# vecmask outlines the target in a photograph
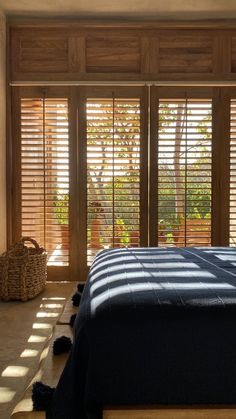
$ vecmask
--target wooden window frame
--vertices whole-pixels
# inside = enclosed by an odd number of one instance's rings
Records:
[[[79,145],[78,164],[80,171],[78,182],[78,187],[80,190],[80,199],[79,218],[81,225],[79,238],[77,245],[80,250],[81,257],[80,266],[78,267],[79,277],[85,279],[88,273],[88,267],[86,262],[87,258],[87,233],[86,229],[87,223],[87,206],[87,173],[86,150],[87,145],[86,130],[86,100],[92,98],[111,98],[115,95],[115,98],[140,98],[140,127],[141,131],[140,142],[140,226],[140,246],[148,246],[148,149],[147,145],[148,141],[148,122],[147,118],[148,106],[148,93],[147,88],[143,87],[103,86],[88,86],[86,87],[81,87],[77,90],[78,94],[77,99],[78,107],[77,111],[78,119],[78,141]]]
[[[152,87],[150,99],[151,107],[150,124],[151,130],[150,139],[150,196],[152,197],[150,201],[150,246],[157,246],[157,211],[156,182],[158,171],[156,157],[158,152],[156,139],[158,134],[157,109],[158,100],[168,98],[172,99],[191,98],[207,98],[212,99],[212,202],[212,212],[211,223],[212,239],[211,246],[229,246],[229,146],[229,111],[229,102],[227,89],[212,87],[200,87]]]
[[[140,120],[141,127],[140,174],[140,228],[141,246],[148,246],[148,175],[147,171],[148,163],[147,134],[148,130],[147,121],[148,98],[146,89],[142,87],[132,87],[128,88],[113,86],[106,87],[94,86],[89,88],[83,87],[79,88],[73,87],[12,87],[12,113],[11,124],[13,129],[10,143],[8,149],[8,160],[12,159],[12,167],[8,167],[9,173],[8,181],[11,193],[8,194],[8,203],[10,210],[8,228],[8,245],[20,239],[21,235],[21,182],[19,174],[21,173],[21,161],[20,104],[21,98],[29,98],[33,97],[42,98],[67,98],[69,110],[69,143],[70,205],[70,247],[69,266],[48,266],[48,280],[66,280],[85,281],[88,271],[86,260],[87,244],[86,229],[86,146],[86,98],[97,97],[112,97],[112,93],[118,98],[129,98],[136,97],[140,98],[141,109]]]
[[[184,97],[212,98],[212,246],[229,246],[229,192],[230,170],[230,98],[236,98],[236,88],[195,86],[191,87],[151,87],[149,100],[149,90],[147,86],[100,86],[94,85],[81,87],[69,86],[27,87],[12,87],[9,105],[10,113],[8,125],[7,163],[8,242],[8,246],[20,238],[20,180],[19,176],[20,170],[20,98],[39,97],[45,96],[50,98],[63,97],[68,98],[69,110],[69,130],[70,146],[69,150],[70,166],[70,198],[71,202],[70,221],[70,234],[71,246],[69,267],[48,267],[48,280],[68,280],[85,281],[88,270],[85,257],[86,251],[86,112],[86,99],[96,97],[110,97],[114,94],[117,98],[141,97],[141,149],[140,153],[141,181],[141,239],[141,246],[157,246],[157,238],[155,232],[157,228],[155,193],[155,181],[157,174],[157,165],[155,161],[156,149],[155,139],[157,134],[156,112],[155,108],[158,98],[179,98]],[[150,122],[150,146],[148,135]],[[150,110],[150,120],[147,116]]]
[[[20,102],[21,98],[63,98],[68,99],[69,123],[69,172],[70,204],[71,211],[69,216],[70,236],[71,249],[74,248],[74,238],[72,233],[74,230],[74,221],[75,217],[73,208],[74,208],[73,202],[74,198],[72,192],[72,179],[74,179],[75,164],[73,160],[76,155],[75,148],[78,142],[73,140],[74,136],[73,129],[73,124],[71,108],[71,93],[69,88],[65,87],[17,87],[12,90],[12,136],[11,143],[8,148],[8,152],[12,157],[11,193],[8,196],[8,205],[10,204],[9,226],[8,229],[13,233],[8,236],[8,243],[10,244],[19,240],[21,236],[21,179],[20,175],[21,171],[21,142],[20,109]],[[74,262],[73,254],[70,253],[69,258],[69,266],[48,266],[48,280],[54,280],[63,281],[72,279],[72,275]]]

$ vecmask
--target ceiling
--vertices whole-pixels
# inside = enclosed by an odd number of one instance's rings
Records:
[[[65,16],[77,18],[106,18],[141,19],[176,19],[180,20],[185,19],[213,19],[236,18],[236,0],[141,0],[38,0],[0,0],[0,11],[2,11],[7,15],[11,16],[52,17],[58,17]]]

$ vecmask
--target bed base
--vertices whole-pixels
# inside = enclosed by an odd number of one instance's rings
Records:
[[[103,419],[236,419],[236,405],[231,405],[229,406],[175,406],[171,407],[167,406],[158,406],[150,408],[146,407],[113,407],[108,407],[103,410]]]

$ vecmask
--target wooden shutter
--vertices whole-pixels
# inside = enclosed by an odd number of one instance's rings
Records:
[[[92,98],[87,100],[87,228],[87,260],[89,266],[95,254],[101,249],[111,247],[140,246],[140,136],[141,132],[140,109],[140,98],[114,98]]]
[[[156,105],[156,118],[157,136],[152,139],[156,153],[152,158],[157,166],[156,177],[152,179],[152,193],[157,204],[154,210],[156,219],[156,230],[153,234],[159,246],[188,246],[211,245],[211,164],[212,122],[212,106],[211,99],[185,98],[160,98]]]
[[[231,99],[230,114],[230,203],[229,210],[230,214],[229,219],[229,229],[230,235],[229,246],[236,246],[236,99]]]
[[[22,236],[30,236],[37,240],[48,252],[48,265],[68,265],[69,258],[69,157],[68,112],[68,100],[55,98],[32,98],[21,98],[21,111],[20,115],[21,131],[21,232]]]

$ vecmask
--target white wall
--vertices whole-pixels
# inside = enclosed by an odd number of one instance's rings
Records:
[[[6,83],[5,79],[6,75],[5,69],[6,63],[6,22],[4,14],[0,11],[0,253],[6,249]]]

